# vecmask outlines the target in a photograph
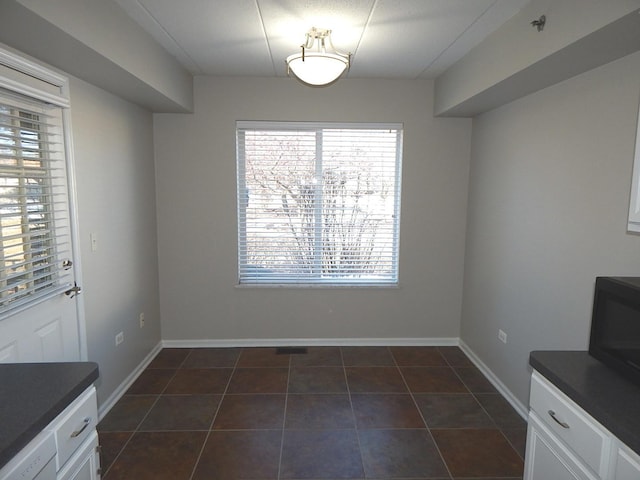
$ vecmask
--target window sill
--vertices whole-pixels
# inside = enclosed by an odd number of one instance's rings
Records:
[[[249,284],[237,284],[233,287],[240,289],[291,289],[398,289],[400,288],[399,284],[292,284],[286,283],[282,284],[268,283],[253,283]]]

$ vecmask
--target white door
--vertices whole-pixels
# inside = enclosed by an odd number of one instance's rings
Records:
[[[63,293],[58,295],[24,311],[0,321],[0,363],[75,361],[80,360],[79,333],[75,304],[77,300],[66,298]]]
[[[0,362],[74,361],[82,359],[82,344],[75,271],[79,262],[75,259],[74,234],[69,176],[70,161],[67,153],[70,136],[64,131],[68,128],[68,97],[66,93],[67,79],[0,48]]]

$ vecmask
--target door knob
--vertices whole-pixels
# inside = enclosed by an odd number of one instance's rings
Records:
[[[77,295],[81,293],[82,289],[80,286],[78,286],[76,282],[74,282],[74,286],[69,289],[63,293],[71,298],[73,298]]]

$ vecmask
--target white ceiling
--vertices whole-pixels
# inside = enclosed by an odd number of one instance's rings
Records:
[[[347,76],[353,78],[394,78],[411,79],[436,77],[521,9],[530,0],[190,0],[114,0],[137,22],[146,30],[188,70],[195,75],[234,76],[286,76],[285,57],[299,50],[310,27],[331,29],[334,46],[340,51],[353,53],[352,66]]]

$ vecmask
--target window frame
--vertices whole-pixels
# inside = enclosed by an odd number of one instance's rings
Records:
[[[395,288],[399,287],[399,263],[401,192],[404,124],[400,123],[391,123],[369,122],[365,123],[321,122],[241,121],[236,121],[237,202],[238,226],[238,272],[237,287],[294,287],[319,288],[372,287]],[[294,275],[289,278],[272,279],[267,277],[259,279],[258,276],[247,276],[247,250],[246,223],[243,219],[247,205],[243,203],[242,197],[247,194],[247,187],[245,183],[246,167],[246,160],[244,152],[244,132],[253,130],[281,132],[285,131],[300,132],[316,132],[314,167],[316,171],[316,178],[322,178],[322,131],[327,130],[358,130],[379,131],[392,130],[395,136],[395,147],[393,191],[393,224],[391,252],[385,259],[390,259],[390,273],[384,278],[375,279],[338,277],[332,278],[322,278],[322,272],[315,272],[316,277],[311,280],[307,274],[304,279],[298,278]],[[314,224],[315,236],[322,235],[321,231],[323,224],[321,218],[323,210],[322,202],[315,201],[314,214],[315,220]],[[315,257],[322,256],[319,252],[322,241],[316,240],[313,251]],[[317,259],[314,264],[321,265]],[[322,191],[322,187],[316,190]]]
[[[66,184],[68,208],[68,236],[71,241],[71,256],[72,264],[68,272],[70,276],[62,275],[66,280],[71,277],[72,281],[62,280],[58,287],[26,301],[17,302],[5,308],[0,308],[0,322],[59,295],[75,284],[82,284],[82,271],[79,247],[76,184],[72,142],[69,78],[16,52],[0,47],[0,88],[10,93],[47,104],[61,109],[61,142],[64,152],[62,160],[66,173]],[[84,311],[84,302],[82,296],[77,296],[76,309],[80,342],[80,356],[85,359],[87,348],[85,340],[86,330]]]
[[[69,287],[71,275],[63,262],[71,260],[70,221],[68,211],[67,181],[65,167],[62,116],[59,108],[0,89],[0,312],[7,312],[23,304],[31,304],[40,297],[47,297]]]

